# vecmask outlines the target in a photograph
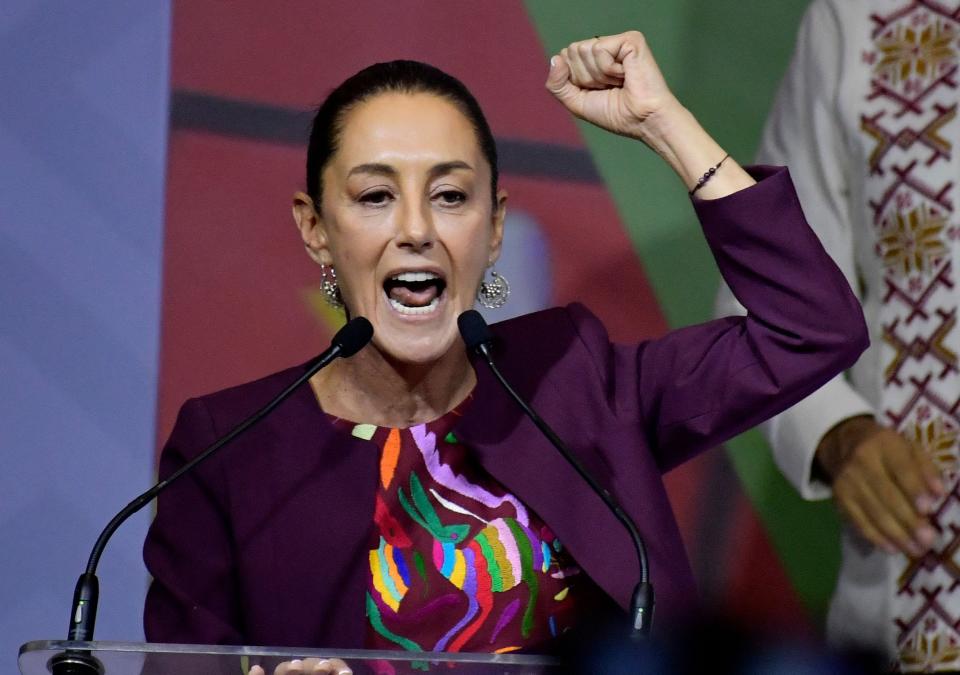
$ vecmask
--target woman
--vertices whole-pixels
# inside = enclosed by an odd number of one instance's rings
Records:
[[[498,303],[497,277],[482,281],[500,253],[507,194],[499,187],[493,138],[476,102],[460,83],[422,63],[396,62],[363,70],[336,89],[317,113],[308,153],[307,190],[294,196],[294,217],[309,255],[322,266],[325,292],[351,316],[366,316],[375,328],[372,345],[328,368],[260,425],[163,496],[144,551],[153,579],[145,611],[146,635],[151,641],[486,651],[547,650],[553,638],[608,605],[626,607],[638,573],[630,539],[618,522],[482,369],[475,370],[458,335],[456,318],[476,302]],[[866,343],[861,312],[845,281],[805,224],[785,170],[758,169],[759,184],[717,145],[670,93],[640,33],[630,32],[572,44],[552,59],[547,87],[573,114],[620,135],[642,141],[663,157],[689,189],[721,271],[750,314],[685,329],[640,345],[611,345],[599,320],[577,304],[494,325],[499,367],[634,517],[648,544],[660,627],[694,606],[693,582],[660,473],[789,406],[853,362]],[[301,366],[246,385],[186,402],[161,460],[161,475],[168,475],[302,372]]]

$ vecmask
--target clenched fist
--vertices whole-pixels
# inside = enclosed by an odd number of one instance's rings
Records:
[[[571,44],[551,60],[551,69],[546,85],[549,91],[575,115],[600,127],[615,133],[642,140],[647,134],[644,125],[671,107],[679,105],[667,85],[641,32],[631,31],[617,35],[593,38]]]
[[[572,114],[610,132],[643,141],[666,161],[691,191],[712,167],[711,181],[696,195],[702,199],[715,199],[752,185],[754,181],[706,132],[670,91],[642,33],[629,31],[618,35],[597,37],[573,43],[552,58],[546,87]]]

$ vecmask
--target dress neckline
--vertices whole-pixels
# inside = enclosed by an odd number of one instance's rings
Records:
[[[406,427],[393,427],[346,419],[320,409],[323,415],[334,428],[346,430],[352,430],[360,427],[364,427],[374,432],[381,429],[397,429],[401,431],[424,425],[431,429],[439,427],[451,430],[464,415],[474,399],[474,390],[470,390],[466,397],[450,410],[438,417],[426,422],[412,424]]]

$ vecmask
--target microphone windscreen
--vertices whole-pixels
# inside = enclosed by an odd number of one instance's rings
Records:
[[[480,313],[475,310],[467,310],[458,317],[458,327],[463,340],[469,350],[474,351],[479,347],[492,341],[492,335],[486,322]]]
[[[373,328],[371,323],[364,317],[356,317],[348,322],[337,332],[332,341],[332,344],[340,348],[340,356],[345,357],[350,357],[356,353],[365,346],[371,339],[373,335]]]

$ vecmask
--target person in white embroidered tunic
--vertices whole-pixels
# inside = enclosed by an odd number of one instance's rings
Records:
[[[845,379],[840,377],[763,427],[779,468],[807,500],[834,497],[847,522],[842,542],[843,562],[826,625],[831,643],[885,650],[903,671],[960,670],[960,490],[957,485],[958,435],[960,428],[960,333],[956,322],[960,296],[956,267],[960,248],[960,122],[957,118],[960,50],[960,4],[955,0],[814,0],[803,19],[794,57],[779,91],[761,142],[760,163],[788,164],[809,221],[861,297],[873,344]],[[738,311],[732,294],[723,286],[717,298],[717,315]]]

